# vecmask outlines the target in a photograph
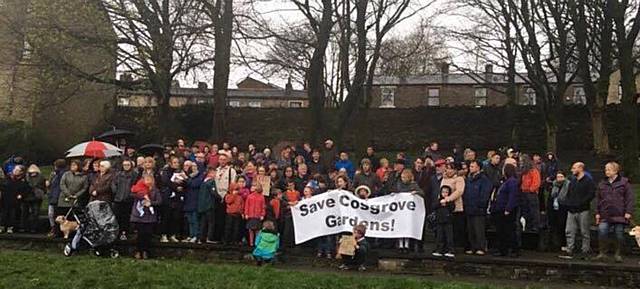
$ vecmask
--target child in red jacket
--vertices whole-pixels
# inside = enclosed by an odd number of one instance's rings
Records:
[[[254,182],[251,187],[251,193],[247,197],[245,201],[243,218],[246,220],[246,227],[248,231],[248,235],[249,245],[251,248],[254,244],[254,239],[256,235],[260,228],[260,224],[266,215],[266,211],[265,207],[266,203],[264,196],[262,193],[262,187],[258,182]]]
[[[229,184],[229,190],[224,199],[226,207],[226,211],[227,215],[225,221],[225,243],[239,243],[239,235],[242,218],[244,201],[243,200],[239,193],[239,189],[236,183]]]

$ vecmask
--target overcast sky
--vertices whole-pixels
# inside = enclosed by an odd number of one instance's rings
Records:
[[[255,2],[254,7],[258,11],[267,19],[275,25],[286,25],[289,23],[293,23],[304,20],[304,17],[292,2],[287,0],[264,0]],[[259,74],[252,71],[248,68],[243,66],[232,65],[229,83],[229,88],[237,88],[236,84],[248,76],[283,87],[286,83],[287,79],[276,79],[278,78],[265,79]],[[435,4],[401,23],[392,30],[387,37],[392,37],[396,35],[400,35],[408,31],[413,27],[420,22],[421,17],[428,17],[433,14],[442,7],[444,0],[439,0]],[[196,87],[199,81],[206,81],[210,88],[212,84],[212,78],[210,73],[203,73],[195,77],[191,76],[178,78],[182,87]],[[437,25],[445,25],[453,19],[450,17],[440,16],[436,18]],[[416,5],[424,5],[428,0],[416,0]]]

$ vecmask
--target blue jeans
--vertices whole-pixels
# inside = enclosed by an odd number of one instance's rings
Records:
[[[186,215],[189,228],[189,236],[193,238],[194,237],[198,238],[199,236],[199,226],[198,215],[196,211],[192,211],[194,212],[185,212],[185,216]]]
[[[608,238],[609,232],[610,227],[614,227],[613,228],[617,242],[622,242],[624,239],[624,230],[625,224],[621,223],[613,223],[601,222],[598,226],[598,234],[599,240],[603,240]]]

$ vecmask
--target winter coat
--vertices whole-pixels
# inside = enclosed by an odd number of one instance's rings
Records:
[[[337,149],[334,147],[328,150],[325,146],[322,151],[320,156],[320,160],[323,165],[327,170],[331,171],[335,168],[335,164],[337,157]]]
[[[541,184],[541,176],[539,170],[535,168],[523,173],[521,179],[521,193],[528,193],[537,194],[540,188]]]
[[[483,171],[492,183],[494,188],[496,188],[500,187],[500,183],[502,178],[502,173],[501,169],[499,165],[495,166],[490,163],[485,166],[484,165]]]
[[[409,183],[405,183],[401,181],[397,183],[396,192],[400,193],[407,192],[414,192],[419,195],[423,197],[424,197],[424,192],[418,185],[415,181],[413,181]]]
[[[447,224],[452,222],[452,214],[455,208],[455,204],[452,202],[448,202],[444,205],[440,204],[440,200],[445,199],[441,197],[432,206],[433,212],[435,212],[436,218],[436,223],[439,224]]]
[[[565,206],[569,212],[573,213],[577,213],[590,210],[591,203],[595,196],[595,192],[596,188],[594,182],[589,178],[584,175],[581,179],[573,178],[570,181],[569,187],[565,199],[558,204]]]
[[[262,230],[257,236],[255,242],[255,248],[252,254],[256,257],[264,260],[268,260],[273,259],[279,247],[280,240],[278,232],[272,231]]]
[[[452,192],[447,198],[447,202],[453,201],[455,205],[455,212],[463,212],[464,210],[463,200],[463,196],[465,189],[465,179],[459,176],[455,176],[451,178],[442,177],[441,184],[440,188],[444,186],[448,186],[452,188]],[[440,191],[438,190],[435,194],[439,195]]]
[[[356,174],[354,178],[353,185],[354,188],[358,187],[362,185],[365,185],[370,188],[373,192],[377,192],[381,187],[382,185],[376,174],[374,172],[370,172],[367,174],[363,173],[365,172],[361,172]]]
[[[274,220],[279,220],[282,212],[282,209],[287,205],[282,199],[274,198],[269,201],[269,205],[267,209],[267,219]]]
[[[238,194],[231,194],[231,193],[225,195],[224,199],[226,206],[226,213],[230,215],[241,215],[243,212],[243,202],[244,204],[242,197]]]
[[[629,222],[624,217],[625,214],[629,214],[633,215],[635,207],[635,195],[627,178],[619,176],[612,182],[607,179],[602,180],[599,184],[597,192],[597,201],[596,214],[599,214],[602,222],[627,224]]]
[[[506,180],[497,191],[497,194],[491,206],[491,213],[500,213],[509,212],[511,213],[518,207],[520,190],[519,192],[518,180],[514,177],[513,177]]]
[[[263,218],[266,214],[266,202],[264,197],[261,193],[253,192],[245,199],[244,210],[244,214],[247,219],[256,218]]]
[[[340,160],[335,163],[335,170],[338,171],[344,168],[346,171],[349,178],[349,179],[353,180],[355,172],[355,169],[353,163],[349,160]]]
[[[16,178],[12,176],[8,176],[3,182],[2,186],[2,194],[1,199],[2,203],[2,207],[14,207],[17,205],[18,197],[20,195],[24,201],[24,196],[28,196],[33,194],[33,190],[26,181],[24,177]]]
[[[549,200],[549,208],[552,208],[554,210],[560,210],[560,204],[566,200],[569,188],[570,181],[565,179],[565,180],[561,182],[557,180],[553,181],[552,188]]]
[[[318,162],[314,162],[312,159],[311,161],[307,163],[308,169],[310,175],[320,174],[323,175],[328,175],[327,168],[320,160]]]
[[[294,178],[295,188],[297,191],[302,192],[309,181],[310,179],[310,177],[307,173],[307,175],[300,177],[301,176],[297,176]]]
[[[235,181],[237,172],[230,166],[223,167],[225,168],[219,167],[216,170],[216,181],[217,191],[221,198],[224,198],[228,191],[229,185]]]
[[[42,201],[45,193],[46,187],[46,181],[44,177],[39,173],[37,175],[33,176],[27,173],[26,180],[32,189],[31,193],[27,193],[26,195],[23,195],[23,200],[26,202],[37,202]]]
[[[133,170],[129,171],[120,171],[115,174],[112,182],[111,183],[111,189],[114,195],[114,202],[128,202],[132,200],[131,193],[131,188],[134,184],[137,178],[138,174],[136,171]]]
[[[113,200],[113,193],[111,188],[111,184],[113,180],[114,176],[112,172],[108,172],[104,174],[98,174],[95,180],[90,187],[89,191],[91,195],[90,202],[97,200],[101,201],[110,202]],[[96,192],[96,196],[93,195],[94,190]]]
[[[201,170],[198,174],[192,177],[187,181],[184,192],[184,205],[183,210],[186,212],[196,212],[198,208],[198,201],[200,188],[205,176]]]
[[[53,205],[56,206],[58,202],[58,199],[61,193],[60,183],[61,183],[62,176],[63,176],[65,172],[64,168],[60,170],[56,170],[51,173],[51,176],[49,180],[50,184],[49,186],[48,199],[49,205]]]
[[[171,179],[173,175],[176,171],[170,167],[166,167],[160,172],[162,187],[159,188],[163,198],[162,202],[164,205],[176,207],[175,203],[180,203],[179,191],[176,189],[180,186],[184,186],[181,184],[172,182]]]
[[[217,192],[216,183],[214,179],[210,179],[205,181],[204,181],[200,187],[198,195],[197,211],[201,214],[210,211],[214,211],[216,207],[216,204],[221,202],[221,198]]]
[[[139,194],[131,194],[131,198],[133,199],[133,204],[130,217],[130,222],[135,223],[158,223],[158,216],[162,199],[161,193],[156,188],[150,189],[149,198],[151,203],[151,207],[153,207],[153,213],[150,207],[143,207],[144,214],[140,217],[140,213],[138,210],[138,204],[144,200],[143,196]]]
[[[89,188],[88,176],[80,172],[74,173],[70,171],[66,171],[63,175],[60,182],[60,186],[61,192],[58,199],[58,207],[63,207],[67,208],[71,207],[74,201],[71,197],[78,199],[82,197],[86,194]],[[79,205],[78,203],[75,205]]]
[[[493,190],[493,184],[484,173],[481,172],[473,176],[470,176],[465,186],[465,190],[463,197],[464,212],[470,216],[482,216],[486,215],[490,197]]]

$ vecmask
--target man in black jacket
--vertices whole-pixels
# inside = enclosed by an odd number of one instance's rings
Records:
[[[590,242],[590,228],[591,222],[590,209],[590,205],[595,196],[595,184],[591,178],[585,176],[585,165],[581,161],[573,164],[571,170],[573,174],[565,200],[561,201],[560,204],[567,208],[568,212],[566,227],[567,251],[559,258],[570,259],[574,258],[575,245],[576,235],[579,231],[582,237],[582,257],[586,258],[591,251]]]

